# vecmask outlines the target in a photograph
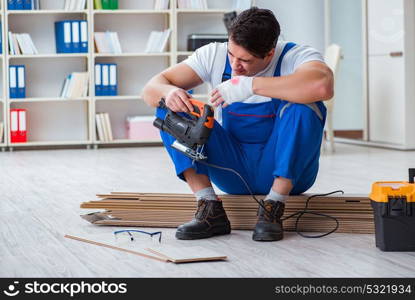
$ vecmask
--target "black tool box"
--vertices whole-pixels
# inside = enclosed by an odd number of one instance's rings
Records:
[[[189,36],[188,34],[187,46],[187,50],[190,51],[194,51],[199,48],[210,43],[215,42],[227,42],[228,40],[228,35],[226,34],[190,34]]]
[[[383,251],[415,251],[415,186],[414,181],[415,173],[415,169],[409,169],[409,182],[398,181],[382,182],[377,182],[373,183],[370,197],[372,207],[374,211],[375,227],[375,232],[376,246]]]

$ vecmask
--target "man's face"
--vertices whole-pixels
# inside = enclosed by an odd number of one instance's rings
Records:
[[[228,54],[230,61],[233,73],[233,75],[240,76],[252,76],[256,74],[266,68],[266,67],[272,59],[272,58],[276,49],[272,49],[264,58],[259,58],[251,54],[244,48],[238,45],[231,40],[233,39],[229,39],[228,46]]]

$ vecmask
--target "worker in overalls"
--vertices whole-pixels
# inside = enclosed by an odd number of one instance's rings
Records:
[[[281,220],[288,195],[300,194],[309,189],[315,181],[318,171],[320,150],[326,114],[325,106],[321,101],[331,99],[333,95],[333,75],[319,52],[312,48],[278,40],[280,29],[278,21],[270,10],[253,7],[242,12],[233,22],[229,31],[229,41],[225,43],[211,43],[196,50],[189,58],[153,77],[144,88],[144,101],[156,108],[161,97],[165,98],[166,106],[175,112],[188,113],[193,110],[187,91],[205,82],[214,88],[210,94],[210,102],[215,108],[215,124],[204,150],[208,158],[207,163],[233,169],[241,175],[253,193],[266,195],[258,209],[258,219],[252,238],[257,241],[276,241],[283,238],[283,229]],[[231,226],[221,201],[212,187],[212,182],[222,191],[229,194],[249,194],[249,190],[241,179],[235,173],[194,162],[182,153],[170,147],[176,139],[164,132],[160,132],[163,142],[174,164],[177,176],[186,182],[194,193],[199,206],[193,220],[178,227],[176,234],[177,239],[197,239],[231,233]],[[164,120],[166,110],[157,107],[156,116]]]

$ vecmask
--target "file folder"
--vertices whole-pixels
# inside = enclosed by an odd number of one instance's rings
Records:
[[[114,96],[118,95],[117,94],[117,65],[115,64],[109,64],[109,95]]]
[[[32,0],[23,0],[23,9],[26,10],[32,10]]]
[[[110,9],[118,9],[118,0],[109,0],[110,2]]]
[[[10,67],[9,65],[9,97],[12,98],[17,98],[17,75],[16,66],[11,65]]]
[[[10,112],[10,124],[11,122],[10,130],[11,142],[14,143],[18,143],[27,142],[27,133],[26,114],[26,110],[24,109],[11,109]]]
[[[96,64],[95,67],[95,96],[102,96],[102,65],[100,64]]]
[[[109,92],[109,65],[107,64],[102,64],[102,94],[103,96],[107,96],[110,95]]]
[[[88,53],[88,36],[87,21],[80,21],[80,37],[81,47],[80,52],[83,53]]]
[[[17,98],[25,98],[26,96],[25,77],[25,66],[23,65],[18,65],[17,68]]]
[[[23,0],[16,0],[15,9],[18,10],[23,10],[24,6],[23,4]]]
[[[71,21],[57,21],[59,22],[55,22],[55,34],[56,52],[59,53],[72,53],[72,46]]]
[[[101,0],[102,5],[102,9],[111,9],[111,1],[109,0]]]
[[[8,10],[16,10],[16,0],[8,0],[7,3],[8,6],[7,7]]]
[[[75,20],[73,21],[69,21],[71,22],[72,38],[72,53],[80,53],[80,22]]]

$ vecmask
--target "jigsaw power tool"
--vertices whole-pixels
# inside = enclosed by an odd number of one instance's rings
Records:
[[[193,160],[206,160],[207,156],[203,152],[204,145],[207,141],[214,124],[214,112],[212,107],[204,103],[194,99],[189,99],[191,104],[193,105],[194,111],[188,114],[189,118],[180,115],[172,111],[166,106],[164,98],[162,98],[159,103],[159,107],[168,110],[164,120],[157,118],[154,120],[153,125],[159,129],[173,136],[177,140],[171,145],[175,149],[182,152]]]

